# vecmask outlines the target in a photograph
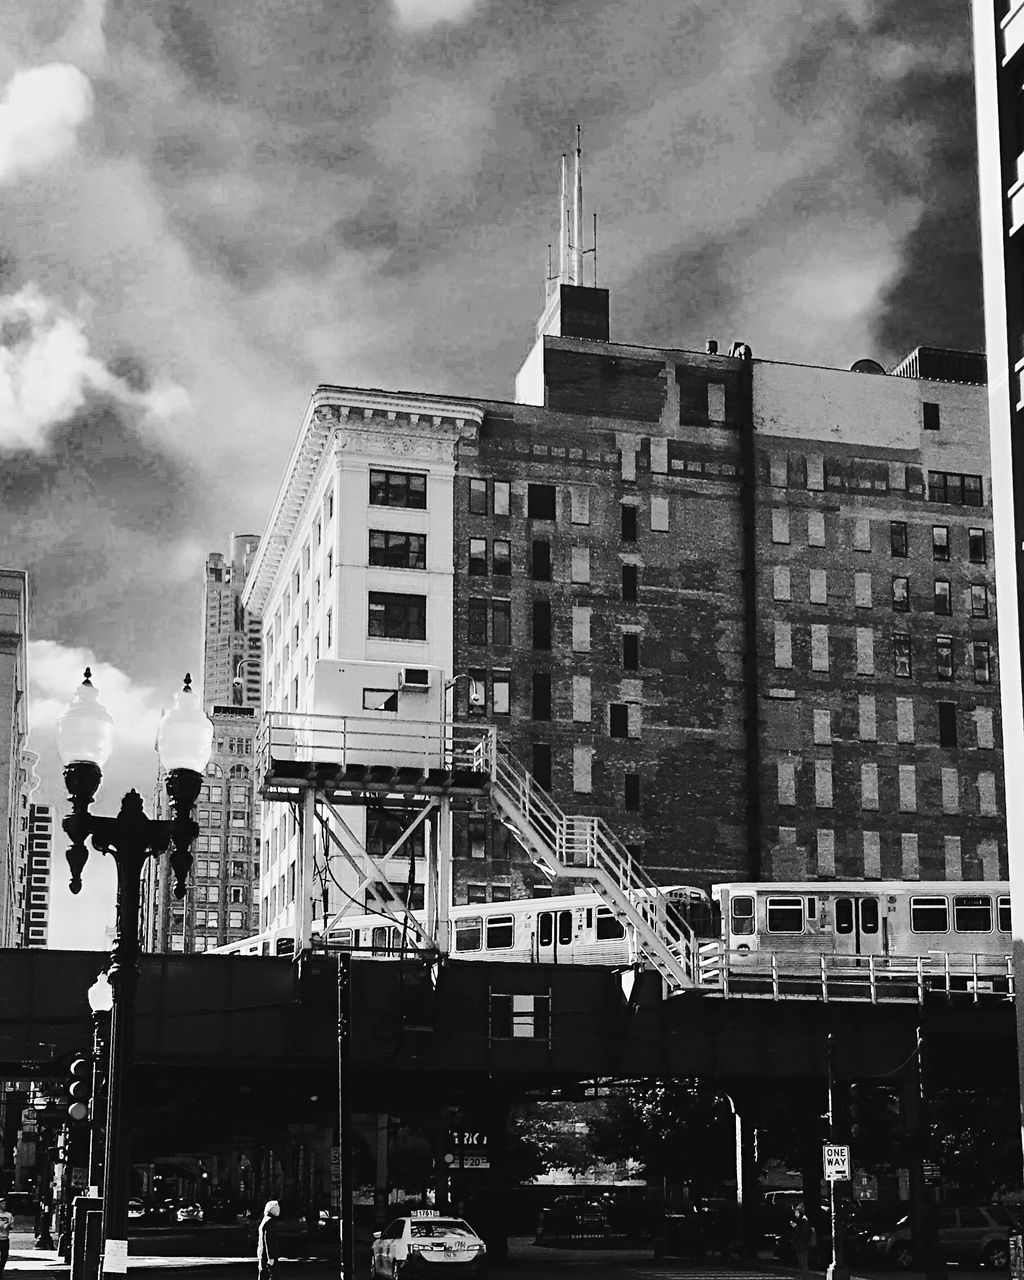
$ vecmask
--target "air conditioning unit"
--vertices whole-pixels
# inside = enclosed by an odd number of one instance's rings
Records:
[[[411,691],[427,691],[430,686],[430,672],[428,668],[410,667],[401,669],[399,676],[399,688]]]

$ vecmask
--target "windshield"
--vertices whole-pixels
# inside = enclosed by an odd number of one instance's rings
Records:
[[[471,1237],[475,1234],[465,1221],[458,1220],[430,1220],[428,1221],[415,1221],[411,1223],[410,1235],[414,1238],[435,1238],[456,1235]]]

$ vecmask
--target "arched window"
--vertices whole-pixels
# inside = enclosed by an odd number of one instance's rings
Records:
[[[229,777],[233,779],[249,779],[251,775],[250,769],[246,765],[236,764],[229,769]]]
[[[206,771],[206,776],[211,777],[223,777],[223,771],[221,766],[211,761],[207,766]]]

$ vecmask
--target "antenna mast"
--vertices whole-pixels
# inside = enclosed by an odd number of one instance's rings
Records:
[[[572,245],[572,262],[571,281],[577,285],[582,285],[582,242],[583,238],[582,225],[583,194],[582,188],[581,137],[581,126],[577,124],[577,144],[575,156]]]

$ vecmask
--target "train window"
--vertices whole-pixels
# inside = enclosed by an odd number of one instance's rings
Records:
[[[910,899],[911,931],[915,933],[928,933],[949,932],[949,912],[947,899],[943,897],[917,896]]]
[[[329,944],[350,949],[353,945],[353,931],[348,928],[343,929],[331,930],[328,935],[328,940]]]
[[[261,945],[261,954],[266,956],[270,954],[270,944],[269,940],[264,940]]]
[[[853,932],[855,923],[853,899],[846,897],[835,899],[834,908],[834,922],[836,935],[845,935]]]
[[[1009,896],[1000,896],[997,900],[997,927],[1000,932],[1011,933],[1011,915],[1010,900]]]
[[[276,947],[276,954],[279,956],[290,956],[294,954],[295,943],[293,937],[282,937],[277,940]]]
[[[540,946],[544,947],[548,947],[552,945],[554,936],[553,923],[553,913],[547,911],[539,913],[538,921],[537,940]]]
[[[743,895],[734,897],[730,900],[731,933],[738,935],[746,935],[753,934],[755,930],[754,909],[754,900],[752,896]]]
[[[804,899],[798,896],[777,896],[766,898],[766,924],[768,933],[799,933],[803,932],[804,914]]]
[[[953,907],[954,930],[958,933],[979,932],[986,933],[992,931],[992,901],[988,896],[974,895],[968,896],[954,896]]]
[[[487,949],[505,949],[512,948],[514,944],[514,918],[511,914],[491,917],[486,920],[486,939],[485,944]]]
[[[872,898],[865,898],[860,901],[860,925],[862,934],[876,934],[879,929],[879,905],[877,900]]]
[[[482,917],[474,916],[455,920],[455,952],[477,951],[482,948]]]
[[[596,915],[596,929],[595,936],[597,941],[614,940],[622,939],[625,935],[626,931],[624,927],[612,914],[608,907],[598,907]]]
[[[573,914],[571,910],[563,910],[558,913],[558,945],[568,945],[572,943],[573,937]]]
[[[373,928],[371,935],[371,949],[374,954],[385,954],[389,952],[391,948],[391,935],[393,931],[389,926],[378,926]]]

